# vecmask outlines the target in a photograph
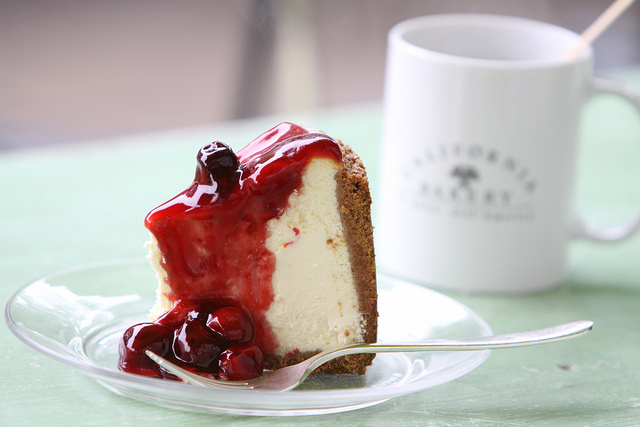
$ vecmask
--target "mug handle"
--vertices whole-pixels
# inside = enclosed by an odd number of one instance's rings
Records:
[[[575,236],[603,242],[609,242],[618,241],[630,236],[640,228],[640,203],[636,208],[635,213],[624,223],[620,225],[608,228],[600,228],[587,223],[583,219],[578,218],[574,221],[573,234]],[[640,97],[636,91],[631,86],[621,83],[606,79],[592,77],[588,84],[591,96],[602,94],[611,94],[622,97],[630,102],[640,114]]]

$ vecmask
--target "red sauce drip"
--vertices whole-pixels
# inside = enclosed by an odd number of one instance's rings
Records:
[[[281,215],[286,208],[289,197],[293,191],[300,188],[303,169],[312,158],[320,156],[342,161],[340,148],[335,141],[323,133],[314,131],[289,123],[282,123],[251,142],[236,155],[224,144],[217,142],[203,147],[198,154],[196,176],[191,186],[174,198],[150,212],[145,220],[145,225],[157,239],[171,291],[167,296],[171,301],[207,299],[230,299],[238,302],[250,312],[256,325],[255,344],[267,353],[277,350],[278,343],[264,316],[274,298],[270,280],[275,269],[275,256],[265,248],[268,221]]]

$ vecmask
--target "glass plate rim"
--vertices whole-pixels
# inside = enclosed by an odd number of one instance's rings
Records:
[[[21,286],[11,295],[5,307],[4,313],[5,321],[12,333],[23,343],[50,358],[78,370],[85,375],[94,376],[94,379],[105,385],[102,380],[120,384],[126,383],[149,387],[158,387],[185,392],[193,390],[193,386],[189,384],[148,377],[134,375],[98,365],[88,358],[73,357],[59,352],[42,343],[35,341],[24,332],[11,316],[11,307],[16,298],[27,289],[34,284],[45,281],[49,278],[92,268],[106,267],[111,265],[132,264],[144,262],[146,257],[135,257],[133,258],[117,258],[86,263],[60,269],[44,275]],[[482,364],[490,356],[491,350],[475,351],[476,357],[465,362],[463,371],[426,388],[420,381],[411,384],[403,383],[381,388],[358,389],[357,391],[367,404],[357,404],[357,407],[370,406],[400,396],[409,394],[448,382],[467,374]],[[453,298],[431,289],[400,278],[384,274],[378,273],[379,278],[412,286],[417,286],[427,292],[438,296],[462,307],[473,319],[487,336],[492,334],[492,329],[485,319],[473,310]],[[296,390],[288,391],[287,395],[300,400],[315,399],[331,396],[337,400],[342,393],[353,394],[353,390]],[[252,393],[259,393],[261,397],[274,396],[282,396],[282,392],[263,390],[224,390],[226,394],[242,396]],[[389,394],[389,388],[403,388],[398,392]],[[202,389],[202,392],[220,392],[213,389]],[[333,407],[328,407],[322,413],[329,413]]]

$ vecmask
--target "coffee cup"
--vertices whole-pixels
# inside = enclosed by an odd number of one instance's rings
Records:
[[[588,47],[572,60],[563,56],[579,41],[579,35],[566,29],[546,23],[521,18],[478,14],[446,14],[413,18],[396,25],[389,33],[384,99],[384,120],[376,252],[381,271],[432,287],[472,292],[518,293],[546,290],[564,281],[569,243],[575,236],[600,241],[615,241],[631,235],[640,226],[640,210],[625,223],[613,228],[600,229],[583,222],[574,207],[579,129],[583,107],[591,97],[606,93],[627,99],[640,113],[640,98],[630,87],[592,75],[593,52]]]

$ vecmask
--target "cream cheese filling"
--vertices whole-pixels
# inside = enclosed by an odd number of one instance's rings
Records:
[[[156,303],[151,309],[149,315],[149,320],[154,321],[163,314],[170,310],[174,306],[167,296],[171,290],[167,280],[168,276],[162,264],[163,258],[161,251],[159,250],[158,243],[154,235],[150,232],[150,240],[145,245],[149,250],[147,257],[154,271],[155,271],[158,282],[158,288],[156,291]]]
[[[348,250],[339,213],[335,176],[341,165],[328,158],[316,158],[309,163],[304,171],[300,190],[290,196],[287,208],[283,215],[267,222],[268,238],[265,247],[276,255],[276,265],[272,280],[274,300],[266,313],[266,318],[271,325],[278,338],[280,356],[297,349],[301,352],[323,350],[363,340],[362,317],[359,310],[358,298],[351,269]]]

